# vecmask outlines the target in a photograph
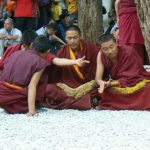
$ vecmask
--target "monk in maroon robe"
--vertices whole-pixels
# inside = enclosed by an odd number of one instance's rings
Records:
[[[144,64],[149,64],[148,57],[147,53],[145,49],[144,40],[142,32],[139,21],[137,13],[136,5],[134,1],[135,0],[116,0],[115,6],[117,17],[117,18],[119,21],[119,44],[122,45],[129,45],[133,47],[135,47],[134,48],[140,56]]]
[[[45,91],[47,83],[47,68],[45,71],[45,69],[49,65],[53,63],[53,64],[62,66],[69,65],[76,65],[80,66],[84,65],[89,62],[85,60],[84,61],[84,57],[76,60],[71,60],[62,58],[57,58],[53,55],[48,52],[51,46],[51,41],[50,43],[49,39],[44,36],[38,36],[33,43],[33,49],[28,50],[24,51],[18,51],[13,54],[4,61],[4,67],[2,75],[0,81],[0,107],[4,108],[7,112],[12,113],[24,113],[28,111],[28,116],[32,116],[36,114],[36,110],[35,106],[39,106],[43,105],[45,98]]]
[[[49,76],[49,82],[51,82],[47,85],[46,94],[47,101],[48,107],[58,109],[91,109],[92,105],[91,101],[95,95],[95,91],[93,90],[88,92],[77,98],[71,95],[68,95],[63,87],[58,86],[57,83],[62,83],[71,88],[74,90],[84,84],[90,81],[95,79],[96,63],[96,59],[99,49],[95,44],[92,44],[80,39],[80,29],[76,26],[70,26],[67,31],[66,34],[66,39],[68,44],[61,49],[57,54],[57,57],[64,58],[72,59],[74,60],[81,57],[85,56],[86,60],[90,60],[90,63],[82,67],[73,66],[67,67],[55,67],[50,71]]]
[[[101,98],[100,103],[98,109],[120,110],[126,110],[124,109],[133,110],[149,110],[150,108],[150,73],[146,72],[144,68],[143,67],[142,62],[137,53],[132,47],[126,46],[119,47],[116,43],[115,38],[111,35],[106,35],[102,37],[101,37],[100,41],[101,45],[101,51],[98,55],[97,60],[97,67],[96,80],[100,87],[99,86],[99,91]],[[109,73],[109,79],[107,80],[103,80],[103,73],[106,69]]]
[[[50,45],[49,40],[44,37],[45,38],[40,40],[38,39],[42,37],[38,37],[33,44],[36,49],[37,50],[18,51],[13,54],[7,59],[4,62],[4,69],[1,77],[0,84],[0,107],[4,108],[7,112],[12,113],[24,113],[29,112],[28,114],[33,116],[36,112],[35,107],[35,103],[38,104],[42,104],[44,99],[44,93],[41,89],[41,86],[46,85],[46,77],[45,73],[43,73],[45,68],[49,65],[42,57],[47,53],[48,48]],[[43,48],[37,48],[38,44],[36,44],[40,41],[43,42],[43,41],[48,45]],[[51,60],[55,58],[52,54],[51,59]],[[37,93],[36,91],[37,88]],[[35,101],[36,98],[36,103]]]

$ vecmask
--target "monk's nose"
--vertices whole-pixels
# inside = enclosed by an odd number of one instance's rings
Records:
[[[71,39],[71,43],[74,43],[74,39]]]

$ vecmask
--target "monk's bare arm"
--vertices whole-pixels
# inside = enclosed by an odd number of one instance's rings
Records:
[[[28,87],[28,108],[29,110],[27,115],[30,116],[32,116],[36,114],[35,102],[36,98],[36,91],[38,83],[42,74],[44,70],[39,71],[41,72],[37,72],[33,75]]]
[[[57,41],[64,45],[66,45],[66,43],[57,36],[56,35],[52,35],[52,38]]]
[[[98,84],[101,82],[99,81],[102,81],[103,74],[104,70],[104,66],[101,60],[101,52],[99,52],[97,56],[97,62],[96,75],[95,79]]]
[[[118,24],[119,16],[119,10],[120,4],[120,0],[116,0],[115,5],[115,9],[117,18],[117,22]]]
[[[105,89],[106,85],[107,82],[102,80],[104,71],[104,66],[101,59],[101,52],[99,52],[97,56],[97,64],[96,75],[95,79],[99,86],[99,90],[98,88],[99,93],[103,93],[104,89]]]
[[[54,65],[61,66],[65,66],[78,65],[80,67],[84,66],[85,64],[90,63],[89,61],[85,60],[85,56],[82,57],[82,58],[75,60],[68,59],[64,58],[54,58],[52,62],[53,62]]]

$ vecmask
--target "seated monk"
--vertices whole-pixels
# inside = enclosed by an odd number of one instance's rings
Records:
[[[96,96],[96,88],[95,88],[97,85],[95,81],[92,81],[95,79],[96,65],[96,60],[99,49],[95,44],[92,44],[83,40],[81,40],[81,32],[78,26],[73,25],[69,27],[68,28],[66,32],[66,37],[67,45],[66,45],[57,53],[57,57],[62,58],[64,57],[70,59],[75,60],[78,58],[85,56],[85,58],[91,63],[84,65],[86,66],[80,67],[76,66],[76,65],[68,67],[56,67],[56,66],[50,70],[49,77],[49,84],[47,85],[46,92],[46,98],[47,98],[46,102],[49,108],[62,109],[78,109],[82,110],[91,109],[93,106],[93,100],[96,101],[95,94]]]
[[[143,68],[143,64],[142,61],[136,51],[132,47],[128,46],[120,46],[116,43],[116,39],[111,35],[104,35],[100,38],[101,50],[97,57],[97,63],[96,80],[99,86],[98,90],[100,94],[101,98],[99,105],[96,109],[120,110],[149,110],[150,108],[150,73],[146,72],[147,71]],[[105,70],[109,73],[109,76],[107,80],[103,80],[103,74]]]
[[[70,65],[76,65],[80,66],[84,65],[89,62],[85,60],[83,59],[85,58],[80,58],[76,60],[71,60],[63,58],[58,58],[55,56],[49,53],[49,48],[51,47],[51,43],[47,37],[43,36],[39,36],[34,40],[32,49],[24,51],[17,51],[4,61],[4,67],[0,81],[0,107],[5,109],[7,112],[12,113],[24,113],[28,112],[28,116],[32,116],[36,114],[36,106],[40,106],[43,105],[45,93],[45,89],[47,84],[47,69],[46,69],[50,64],[61,65],[59,66]],[[47,55],[49,59],[49,63],[45,60],[43,60],[47,58]]]

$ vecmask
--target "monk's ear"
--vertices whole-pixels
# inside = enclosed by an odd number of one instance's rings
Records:
[[[21,46],[21,50],[26,50],[26,44],[22,44]]]
[[[50,49],[49,49],[45,52],[48,53],[52,50]]]

